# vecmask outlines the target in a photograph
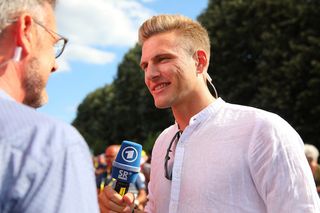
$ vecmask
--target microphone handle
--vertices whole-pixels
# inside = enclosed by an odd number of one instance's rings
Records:
[[[128,192],[129,187],[130,183],[126,182],[121,182],[123,181],[116,180],[116,184],[115,185],[114,190],[120,194],[122,196]]]

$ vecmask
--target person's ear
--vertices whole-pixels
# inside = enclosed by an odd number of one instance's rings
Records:
[[[203,50],[197,50],[195,54],[195,58],[196,62],[197,73],[203,73],[203,72],[207,66],[208,63],[207,56],[206,52]]]
[[[32,26],[34,23],[31,15],[27,14],[20,15],[16,22],[16,45],[19,49],[21,48],[20,53],[23,54],[21,55],[30,53],[32,45]]]

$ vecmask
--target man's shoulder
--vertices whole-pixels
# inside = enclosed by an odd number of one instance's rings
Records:
[[[263,138],[267,141],[270,141],[272,136],[292,138],[299,141],[302,139],[300,137],[293,127],[284,119],[280,116],[272,112],[254,107],[235,104],[226,103],[224,106],[215,117],[215,122],[212,122],[212,125],[219,125],[224,128],[228,128],[230,133],[232,126],[235,132],[241,132],[243,136],[245,132],[251,134],[251,138],[255,138],[258,137]]]
[[[223,115],[225,116],[227,115],[230,119],[235,120],[237,119],[246,121],[247,122],[251,122],[255,124],[273,125],[276,123],[282,124],[287,124],[287,122],[281,117],[279,115],[264,109],[257,108],[255,107],[242,105],[234,104],[227,103],[224,108],[224,111]]]
[[[0,129],[1,127],[0,137],[3,143],[9,144],[14,147],[21,149],[27,149],[27,146],[38,147],[37,149],[54,150],[60,150],[75,144],[84,144],[82,137],[75,128],[68,124],[36,111],[35,109],[13,101],[0,99]]]
[[[152,153],[153,157],[154,158],[159,155],[161,156],[162,153],[160,153],[168,147],[168,144],[177,131],[177,126],[178,125],[174,124],[168,127],[160,133],[160,134],[157,138],[154,144]]]
[[[74,129],[70,125],[54,118],[39,112],[35,109],[30,107],[13,101],[7,100],[0,100],[1,105],[0,116],[0,125],[5,127],[6,126],[10,127],[12,126],[19,127],[23,127],[32,126],[42,128],[47,126],[48,127],[55,128],[59,127],[67,130]]]
[[[171,137],[177,132],[177,129],[176,124],[172,124],[174,125],[171,125],[162,131],[159,135],[156,141],[162,140],[168,137],[170,138]]]

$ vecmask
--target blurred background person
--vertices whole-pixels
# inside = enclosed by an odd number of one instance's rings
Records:
[[[317,148],[313,145],[309,144],[305,144],[304,147],[304,151],[306,156],[314,178],[317,189],[318,194],[320,197],[320,167],[318,163],[319,152]]]
[[[99,155],[94,157],[95,161],[94,159],[95,170],[96,182],[97,192],[99,192],[100,186],[102,181],[104,180],[106,172],[107,167],[106,164],[105,154],[103,153],[104,154],[99,154]]]
[[[150,162],[151,159],[145,150],[142,150],[141,157],[141,172],[143,175],[145,179],[146,188],[147,194],[148,192],[148,184],[150,180],[151,165]]]
[[[100,155],[101,160],[99,161],[102,162],[104,161],[104,163],[100,163],[100,166],[101,168],[97,174],[96,178],[96,182],[98,193],[103,190],[106,185],[112,185],[112,178],[111,174],[112,170],[112,164],[115,159],[120,148],[120,145],[111,145],[107,147],[104,154]]]

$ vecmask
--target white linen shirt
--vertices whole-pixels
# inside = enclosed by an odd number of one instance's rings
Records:
[[[220,213],[224,212],[233,213],[261,213],[268,212],[272,213],[297,212],[320,212],[319,201],[311,171],[304,154],[303,143],[300,137],[288,123],[275,114],[254,108],[226,103],[220,98],[191,118],[189,124],[185,129],[178,142],[175,151],[172,181],[167,180],[164,175],[164,159],[169,143],[178,130],[177,123],[171,126],[162,132],[156,141],[152,154],[151,171],[151,179],[149,185],[149,199],[145,211],[149,213],[188,213],[197,212],[202,213],[215,212]]]

